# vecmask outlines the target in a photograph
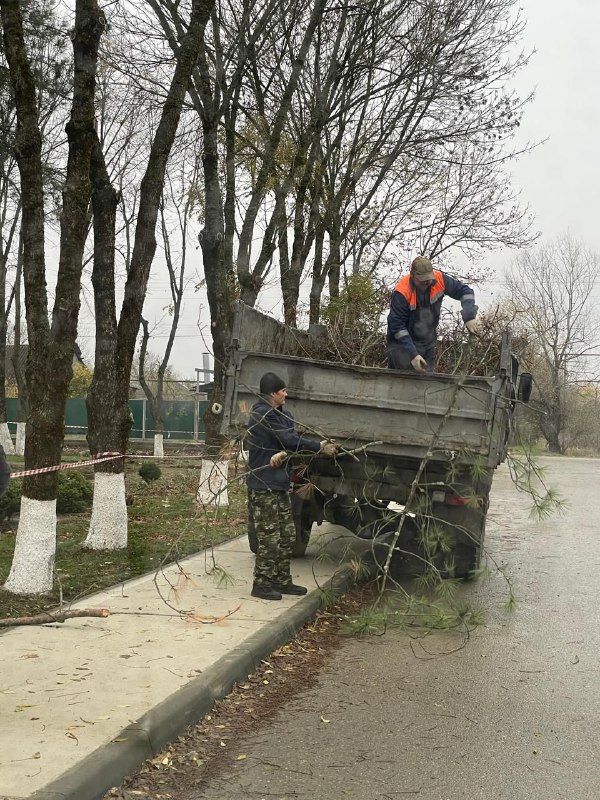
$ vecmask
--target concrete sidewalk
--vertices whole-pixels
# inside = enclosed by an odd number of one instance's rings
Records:
[[[199,718],[238,681],[242,680],[271,652],[290,638],[319,609],[321,596],[318,587],[333,582],[340,590],[352,584],[351,571],[343,564],[352,556],[370,552],[370,543],[359,540],[340,527],[325,525],[314,530],[307,558],[292,560],[293,580],[309,587],[309,594],[304,598],[286,597],[276,603],[250,597],[254,556],[250,553],[245,536],[180,562],[182,569],[170,565],[161,576],[147,575],[86,598],[72,608],[109,608],[108,618],[79,618],[56,624],[9,629],[0,636],[0,800],[95,800]],[[193,611],[195,615],[180,615],[180,611]]]

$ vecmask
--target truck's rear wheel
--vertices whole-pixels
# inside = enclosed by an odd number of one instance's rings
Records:
[[[463,543],[458,543],[453,552],[453,559],[454,567],[453,571],[454,577],[461,578],[467,580],[473,577],[473,573],[480,568],[482,547],[471,546]]]
[[[258,540],[255,531],[254,524],[253,520],[249,519],[247,529],[249,547],[252,553],[256,554],[258,550]]]
[[[481,497],[481,507],[436,505],[434,512],[436,523],[442,527],[447,535],[454,543],[451,553],[439,554],[435,564],[445,577],[454,577],[464,579],[472,578],[473,572],[480,567],[484,539],[487,508],[487,496]]]
[[[359,511],[354,498],[348,495],[337,495],[328,497],[324,504],[323,510],[324,518],[329,522],[346,528],[356,534],[359,526]]]
[[[476,508],[466,505],[450,505],[435,502],[428,514],[424,516],[407,518],[397,550],[393,553],[392,564],[393,573],[416,576],[421,575],[433,567],[439,571],[441,577],[450,578],[469,579],[480,566],[484,539],[489,485],[479,486],[480,507]]]
[[[295,558],[300,558],[304,556],[310,540],[312,525],[312,520],[301,519],[296,518],[296,539],[293,546],[292,555]]]

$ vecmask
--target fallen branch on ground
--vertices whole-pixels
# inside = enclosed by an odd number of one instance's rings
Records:
[[[108,608],[86,608],[80,609],[66,610],[52,613],[46,612],[34,616],[16,617],[12,617],[0,619],[0,627],[5,627],[23,625],[33,625],[54,623],[59,622],[61,623],[68,619],[82,617],[101,617],[106,618],[111,614]]]

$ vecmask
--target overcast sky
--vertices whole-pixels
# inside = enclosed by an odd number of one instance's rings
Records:
[[[594,249],[600,249],[600,230],[598,223],[600,188],[600,166],[598,162],[598,140],[600,117],[598,82],[600,74],[600,48],[598,40],[600,25],[600,4],[593,0],[572,0],[568,4],[550,0],[526,0],[522,4],[527,20],[526,45],[537,49],[519,82],[521,86],[535,88],[535,99],[526,113],[521,131],[531,139],[549,138],[547,142],[515,165],[514,176],[536,214],[539,228],[548,236],[568,230]]]
[[[521,6],[527,21],[524,44],[524,50],[535,50],[526,69],[519,76],[516,85],[522,96],[534,90],[535,98],[526,110],[519,134],[519,142],[546,140],[541,145],[514,163],[511,170],[514,186],[521,190],[523,200],[535,214],[537,227],[544,241],[567,232],[594,250],[600,251],[600,228],[598,221],[600,190],[600,165],[598,161],[598,136],[600,128],[600,107],[597,82],[600,75],[600,49],[597,38],[600,27],[600,4],[592,0],[574,0],[566,4],[551,0],[523,0]],[[509,250],[485,257],[484,262],[498,272],[497,288],[501,290],[502,268],[514,258]]]
[[[545,240],[566,232],[600,253],[600,164],[598,159],[600,122],[599,78],[600,74],[600,3],[595,0],[572,0],[568,4],[552,0],[525,0],[520,4],[527,23],[522,49],[535,50],[527,67],[514,84],[522,96],[535,90],[535,98],[527,108],[519,133],[518,143],[547,141],[514,163],[511,170],[515,187],[521,191],[523,200],[536,215],[536,225]],[[181,377],[194,377],[194,368],[202,366],[202,351],[210,348],[210,340],[203,344],[197,325],[200,312],[203,329],[208,332],[209,319],[205,299],[190,291],[172,359],[172,365]],[[495,271],[496,277],[480,295],[480,305],[484,306],[502,292],[502,268],[512,260],[513,253],[504,251],[486,256],[481,263]],[[155,269],[145,310],[150,321],[157,324],[164,315],[162,308],[168,304],[167,283],[157,275]],[[152,349],[165,346],[168,320],[156,331],[164,336],[153,343]],[[201,253],[198,249],[193,260],[200,270]]]

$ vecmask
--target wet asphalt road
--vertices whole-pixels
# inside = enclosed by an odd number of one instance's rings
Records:
[[[600,523],[600,459],[542,458],[549,482],[571,503],[566,513],[540,522],[528,517],[530,501],[515,491],[505,466],[498,471],[493,486],[487,537],[488,554],[505,566],[519,600],[515,612],[506,613],[507,586],[499,574],[486,582],[461,588],[465,601],[485,610],[486,624],[474,631],[465,647],[459,634],[446,632],[415,639],[395,630],[368,640],[347,640],[320,677],[319,684],[283,707],[271,725],[246,738],[240,748],[247,757],[230,772],[210,781],[194,799],[229,800],[369,800],[373,798],[417,798],[423,800],[592,800],[600,797],[600,612],[600,557],[598,546]]]

